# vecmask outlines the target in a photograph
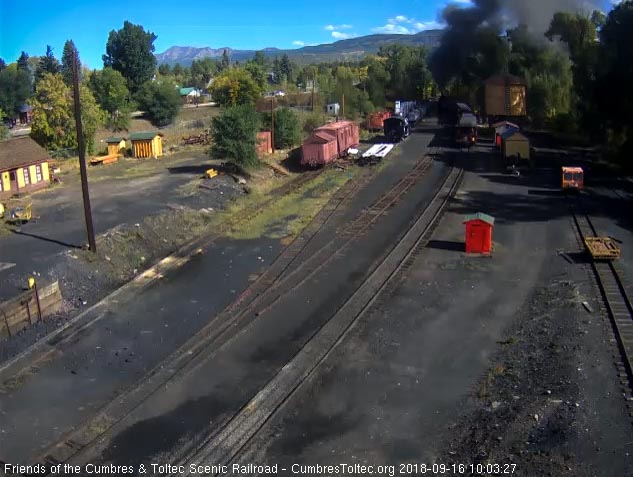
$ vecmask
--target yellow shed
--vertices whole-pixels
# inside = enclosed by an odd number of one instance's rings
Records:
[[[122,137],[110,137],[104,140],[107,144],[108,152],[109,157],[111,155],[121,154],[125,150],[126,146],[126,139]]]
[[[530,160],[530,144],[528,139],[524,135],[517,131],[513,130],[510,130],[502,135],[502,150],[505,158],[512,158],[512,157],[523,160]]]
[[[143,132],[131,134],[129,138],[131,142],[133,151],[133,156],[136,158],[151,158],[149,157],[157,158],[163,156],[162,140],[163,134],[149,131],[151,132]]]

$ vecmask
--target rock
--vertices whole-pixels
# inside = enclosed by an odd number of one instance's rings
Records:
[[[501,406],[501,402],[497,401],[493,401],[491,405],[492,409],[495,410]]]
[[[111,261],[111,258],[109,256],[105,255],[105,260],[109,262]]]
[[[534,415],[534,420],[538,422],[539,418],[539,415],[537,414]]]

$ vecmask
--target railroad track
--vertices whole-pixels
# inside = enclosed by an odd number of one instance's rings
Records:
[[[334,236],[300,263],[294,265],[305,252],[326,223],[341,212],[342,205],[371,179],[369,175],[348,184],[339,190],[302,233],[248,289],[234,303],[221,313],[169,358],[147,374],[141,382],[124,392],[88,421],[48,448],[36,461],[52,464],[81,460],[81,456],[91,451],[91,447],[100,437],[144,402],[194,360],[205,360],[210,358],[251,322],[253,318],[271,309],[278,300],[292,292],[321,269],[332,259],[336,250],[349,245],[370,227],[409,191],[430,168],[432,161],[429,157],[423,157],[408,175],[396,184],[367,209],[341,233]],[[301,187],[294,182],[293,188]]]
[[[229,465],[239,458],[240,451],[262,428],[265,424],[295,393],[303,383],[313,375],[338,344],[343,341],[356,322],[371,308],[385,290],[398,280],[412,258],[429,239],[432,232],[437,225],[449,200],[454,196],[463,176],[463,170],[453,169],[440,189],[424,211],[390,252],[355,292],[339,309],[310,339],[288,363],[236,414],[219,430],[215,432],[205,441],[176,460],[176,465],[184,467],[186,472],[170,474],[171,476],[192,475],[188,471],[190,464]],[[206,475],[220,475],[219,472]]]
[[[633,390],[633,308],[631,298],[624,280],[624,275],[615,261],[594,261],[590,264],[608,312],[616,338],[624,367],[621,379],[627,398],[627,403],[631,417],[633,417],[633,407],[631,403],[631,394]],[[578,232],[580,246],[585,248],[584,239],[598,236],[596,228],[588,215],[579,209],[580,200],[579,198],[576,207],[572,207],[573,218]]]

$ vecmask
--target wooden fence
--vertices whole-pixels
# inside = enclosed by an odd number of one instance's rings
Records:
[[[56,281],[48,285],[38,287],[37,292],[39,300],[39,308],[38,305],[38,300],[34,289],[27,291],[16,297],[0,303],[0,336],[11,336],[30,325],[55,313],[61,309],[62,301],[62,297],[58,281]]]

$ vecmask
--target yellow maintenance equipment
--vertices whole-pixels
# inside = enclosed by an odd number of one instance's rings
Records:
[[[208,169],[205,173],[205,177],[210,179],[218,175],[218,171],[212,168],[210,169]]]
[[[34,277],[28,277],[28,287],[29,289],[33,289],[35,285],[35,281]]]
[[[24,206],[19,206],[12,209],[9,214],[8,222],[17,223],[24,223],[30,221],[32,217],[32,204],[30,203]]]
[[[4,218],[5,208],[4,204],[0,203],[0,218]]]

